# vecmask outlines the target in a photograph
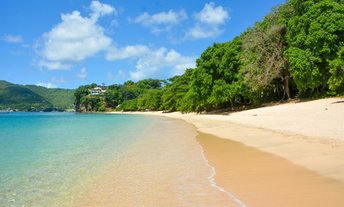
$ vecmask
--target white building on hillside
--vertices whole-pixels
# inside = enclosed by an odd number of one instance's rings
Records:
[[[92,96],[94,96],[103,95],[106,91],[107,90],[100,88],[102,87],[96,87],[88,90],[90,91],[90,92]]]

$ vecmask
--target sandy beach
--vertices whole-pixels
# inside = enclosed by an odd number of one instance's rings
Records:
[[[95,207],[102,206],[107,206],[111,207],[116,206],[183,206],[187,207],[192,206],[216,206],[220,207],[231,206],[240,206],[237,202],[230,198],[227,194],[220,191],[216,186],[212,185],[213,175],[213,169],[209,167],[202,155],[202,149],[195,138],[197,134],[195,127],[180,120],[161,117],[154,117],[155,120],[153,126],[146,132],[140,132],[141,139],[130,145],[124,150],[91,180],[88,185],[84,186],[75,193],[78,197],[71,206],[78,206],[82,207],[89,206]]]
[[[234,194],[248,206],[341,206],[344,202],[344,143],[344,98],[331,98],[298,103],[289,103],[273,106],[232,113],[228,115],[208,115],[172,113],[150,112],[145,112],[141,114],[162,116],[184,120],[194,125],[200,133],[197,139],[204,149],[205,154],[211,165],[215,167],[216,171],[215,180],[226,190]]]

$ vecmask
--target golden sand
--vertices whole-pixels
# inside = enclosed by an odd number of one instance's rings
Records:
[[[206,163],[202,155],[202,149],[195,139],[197,133],[195,129],[192,125],[179,120],[163,118],[156,118],[155,130],[147,133],[137,132],[142,134],[142,139],[129,146],[124,152],[96,177],[91,185],[86,186],[83,193],[74,205],[77,206],[100,206],[104,207],[123,206],[179,206],[177,207],[202,206],[206,207],[211,206],[238,206],[228,195],[218,190],[216,187],[212,186],[208,178],[212,173],[211,169]]]
[[[296,164],[331,178],[344,182],[344,98],[331,98],[299,103],[290,103],[244,111],[240,112],[236,112],[225,115],[182,114],[178,112],[172,113],[150,112],[141,114],[170,117],[183,120],[194,125],[198,131],[238,142],[284,158]]]
[[[215,181],[227,191],[230,192],[248,206],[343,206],[344,200],[344,98],[332,98],[300,103],[291,103],[234,113],[227,115],[206,115],[173,113],[165,114],[160,112],[136,113],[141,114],[161,116],[183,120],[194,125],[199,132],[214,135],[225,139],[221,139],[208,135],[199,135],[198,140],[204,148],[206,157],[217,170]],[[184,138],[176,145],[171,144],[170,140],[165,140],[165,146],[161,152],[167,149],[179,148],[185,145],[184,141],[189,139]],[[196,172],[193,177],[204,177],[204,171],[194,165],[190,165],[192,170]],[[203,192],[204,201],[210,201],[216,199],[202,187],[199,192]],[[169,201],[156,206],[184,206],[176,202]],[[208,203],[202,206],[222,206],[216,200],[212,205]],[[159,186],[166,181],[166,177],[162,177],[161,181],[154,184]],[[174,136],[179,137],[184,134],[176,129]],[[187,137],[195,139],[196,134],[188,134]],[[175,156],[181,152],[176,151],[168,156]],[[178,166],[164,163],[161,168],[168,166]],[[162,199],[168,200],[167,198],[157,196],[160,203]],[[183,156],[185,161],[190,160],[189,156]],[[175,172],[171,168],[165,172]],[[195,142],[193,144],[187,146],[198,146]],[[160,175],[155,175],[157,182]],[[174,189],[176,193],[182,189]],[[166,192],[173,192],[166,188]],[[197,195],[194,192],[188,195]],[[178,172],[186,169],[179,169]],[[187,200],[192,197],[185,197]]]
[[[220,185],[234,194],[248,206],[256,206],[269,207],[284,206],[303,207],[307,206],[318,207],[330,206],[332,207],[344,205],[344,183],[330,178],[327,178],[305,168],[280,157],[260,151],[255,148],[246,146],[240,143],[226,139],[222,139],[208,134],[200,133],[197,138],[203,147],[210,164],[215,167],[217,173],[215,178]]]

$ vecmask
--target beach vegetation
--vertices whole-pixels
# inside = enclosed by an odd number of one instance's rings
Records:
[[[91,98],[87,90],[89,86],[80,86],[75,93],[76,100],[75,104],[78,111],[82,108],[86,110],[113,110],[136,111],[155,110],[191,112],[202,112],[226,109],[231,110],[240,109],[255,106],[273,101],[287,101],[292,98],[311,98],[344,94],[344,0],[288,0],[285,4],[273,9],[261,22],[257,22],[233,40],[221,43],[215,43],[207,48],[196,61],[196,68],[187,68],[183,74],[164,80],[148,79],[135,82],[129,80],[122,84],[116,84],[108,86],[105,95]]]

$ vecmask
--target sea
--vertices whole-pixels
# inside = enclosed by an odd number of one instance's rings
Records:
[[[140,115],[108,114],[48,113],[34,113],[14,112],[0,115],[0,206],[117,206],[235,206],[236,204],[214,183],[213,170],[207,163],[200,147],[194,138],[197,134],[192,127],[171,119]]]

